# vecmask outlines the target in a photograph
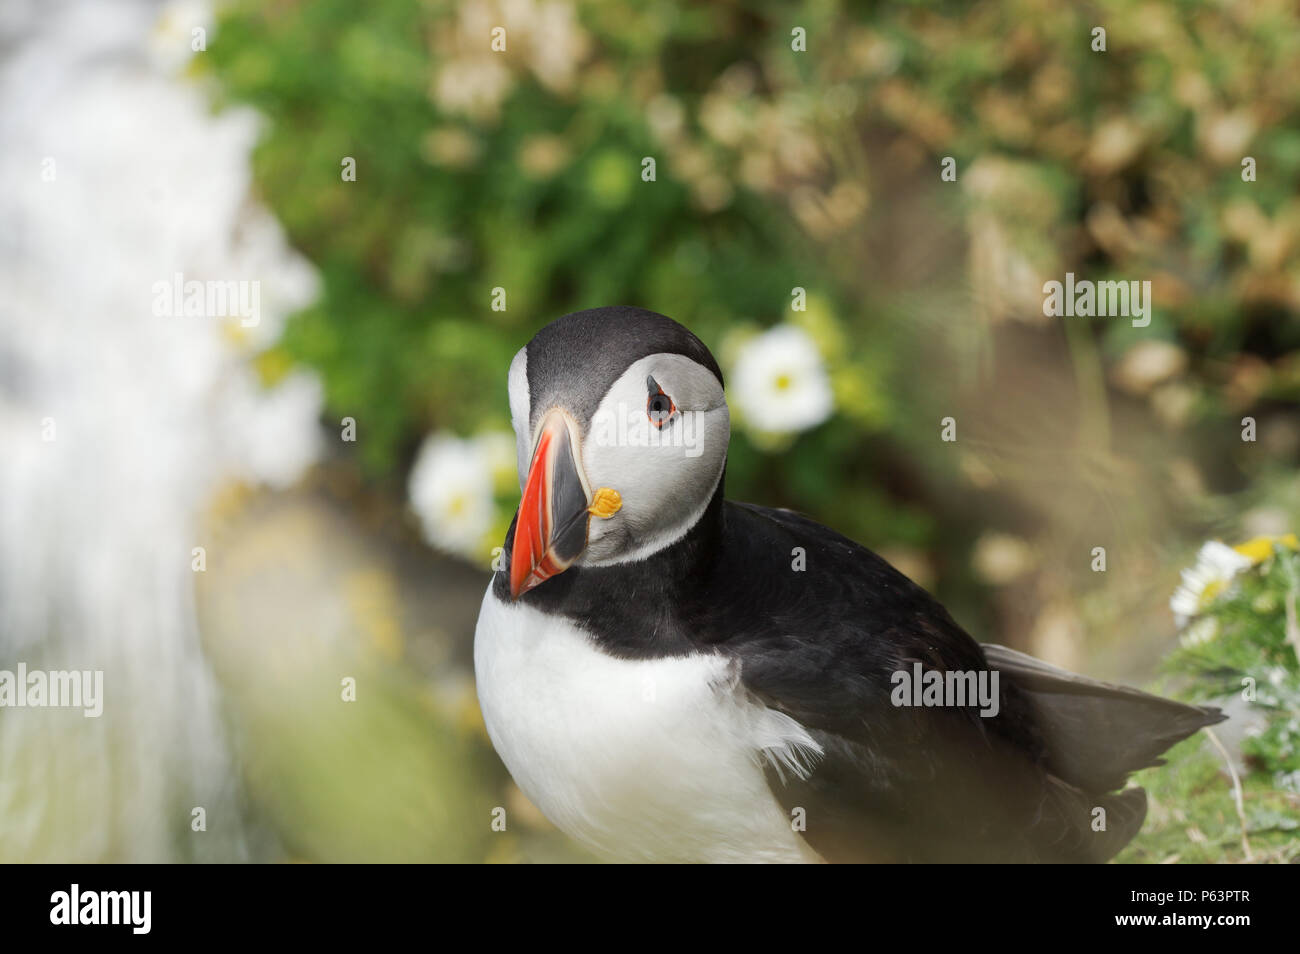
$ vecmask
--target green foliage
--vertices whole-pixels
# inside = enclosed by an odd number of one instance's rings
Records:
[[[987,234],[1006,241],[1014,257],[1051,276],[1068,271],[1096,279],[1149,277],[1156,288],[1157,314],[1146,335],[1180,341],[1203,357],[1232,360],[1243,349],[1281,360],[1268,365],[1258,390],[1296,395],[1300,300],[1300,206],[1294,192],[1300,169],[1300,85],[1285,79],[1300,52],[1300,18],[1293,9],[1267,4],[1137,2],[1114,0],[1083,6],[1014,0],[996,4],[942,4],[938,10],[903,9],[872,16],[842,49],[859,49],[863,65],[872,66],[870,113],[907,131],[934,153],[954,155],[963,173],[971,215],[987,217]],[[1093,50],[1091,31],[1100,24],[1106,28],[1106,51]],[[1130,330],[1116,322],[1106,328],[1108,337],[1131,341]],[[1212,410],[1225,411],[1222,392],[1213,390]],[[1243,159],[1254,159],[1255,175],[1243,179]]]
[[[1295,795],[1274,787],[1266,777],[1253,773],[1241,779],[1246,839],[1251,850],[1248,856],[1242,836],[1243,826],[1235,807],[1233,787],[1220,754],[1198,735],[1171,749],[1166,755],[1166,765],[1139,773],[1133,780],[1147,790],[1149,806],[1147,819],[1141,832],[1116,860],[1121,863],[1155,863],[1290,862],[1295,860],[1300,823]]]
[[[1169,656],[1164,666],[1169,677],[1181,679],[1182,695],[1191,700],[1224,704],[1239,700],[1245,704],[1230,708],[1232,718],[1250,726],[1240,744],[1246,768],[1241,780],[1245,835],[1253,860],[1294,860],[1300,850],[1300,655],[1300,628],[1295,619],[1300,596],[1300,552],[1287,542],[1278,542],[1260,563],[1236,575],[1186,630],[1182,645]],[[1245,860],[1241,821],[1235,810],[1232,788],[1220,754],[1197,737],[1170,751],[1170,768],[1147,771],[1139,781],[1149,787],[1153,819],[1124,857],[1128,860],[1161,860],[1173,854],[1186,861]],[[1266,540],[1239,548],[1259,547]]]
[[[1260,719],[1260,729],[1245,740],[1242,748],[1254,771],[1268,775],[1276,785],[1300,795],[1300,625],[1295,621],[1300,597],[1300,554],[1280,542],[1257,568],[1238,576],[1230,590],[1217,598],[1189,632],[1196,635],[1167,658],[1167,670],[1194,678],[1188,693],[1194,698],[1211,699],[1241,695]]]

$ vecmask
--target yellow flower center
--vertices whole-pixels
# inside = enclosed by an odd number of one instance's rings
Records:
[[[1222,580],[1213,580],[1206,584],[1201,594],[1197,605],[1201,608],[1208,607],[1215,599],[1224,588],[1226,582]]]

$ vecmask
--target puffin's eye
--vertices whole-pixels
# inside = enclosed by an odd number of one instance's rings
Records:
[[[672,418],[677,409],[671,398],[665,393],[652,376],[647,376],[647,388],[649,393],[647,401],[647,416],[650,422],[654,427],[662,429]]]

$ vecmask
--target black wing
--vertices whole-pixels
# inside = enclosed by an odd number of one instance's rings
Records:
[[[1220,718],[1219,714],[1075,676],[999,646],[986,653],[934,599],[872,552],[791,511],[727,504],[721,564],[707,587],[713,603],[694,607],[700,634],[718,633],[717,648],[740,659],[742,683],[758,700],[797,719],[823,748],[823,756],[804,780],[769,770],[772,791],[789,811],[801,807],[805,839],[828,860],[921,861],[1101,861],[1113,856],[1140,829],[1147,803],[1140,789],[1108,794],[1175,741]],[[893,675],[916,664],[942,672],[1000,672],[998,715],[982,718],[977,707],[900,707],[892,704]]]

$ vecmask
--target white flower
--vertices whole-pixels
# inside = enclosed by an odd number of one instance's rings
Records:
[[[572,4],[550,0],[504,0],[500,3],[469,0],[458,5],[456,24],[435,39],[436,44],[458,52],[440,68],[432,89],[434,102],[446,112],[462,112],[481,120],[494,119],[502,102],[514,86],[515,78],[509,63],[528,68],[546,88],[563,94],[572,88],[590,45]],[[508,45],[499,50],[489,46],[488,39],[499,39],[492,31],[508,23],[508,34],[498,37]]]
[[[464,113],[479,119],[494,118],[503,100],[510,90],[512,79],[509,69],[497,59],[477,58],[449,59],[439,72],[434,88],[434,100],[441,109],[450,113]]]
[[[1182,631],[1180,639],[1184,646],[1196,646],[1210,642],[1218,635],[1219,629],[1218,621],[1212,617],[1202,617],[1191,620]]]
[[[147,48],[150,61],[164,73],[177,73],[186,65],[195,53],[194,46],[196,39],[195,30],[203,30],[201,36],[205,45],[211,41],[214,17],[211,5],[207,0],[171,0],[162,9],[147,40]]]
[[[1179,629],[1186,626],[1189,620],[1198,615],[1219,595],[1227,589],[1238,572],[1252,565],[1253,560],[1219,541],[1210,541],[1203,545],[1193,566],[1181,572],[1182,582],[1169,602]],[[1203,631],[1199,638],[1193,641],[1202,642],[1209,636]]]
[[[252,483],[260,483],[276,489],[290,487],[319,456],[323,442],[318,422],[323,400],[322,386],[317,374],[298,370],[271,388],[264,388],[250,369],[234,374],[218,397],[216,412],[227,438],[227,459],[233,473]]]
[[[425,538],[436,547],[467,558],[481,557],[494,523],[495,509],[493,493],[495,472],[501,467],[501,442],[495,433],[466,440],[442,432],[428,436],[423,443],[409,477],[408,492],[412,507],[419,518]],[[509,450],[509,464],[513,468],[514,455],[512,438]]]
[[[783,434],[807,430],[826,420],[834,409],[830,383],[823,360],[810,336],[800,328],[786,324],[772,329],[745,344],[737,356],[731,382],[732,401],[749,427],[759,432]]]
[[[516,479],[517,467],[517,454],[516,439],[514,433],[503,431],[494,431],[477,435],[474,440],[497,484],[507,488],[513,485]]]

